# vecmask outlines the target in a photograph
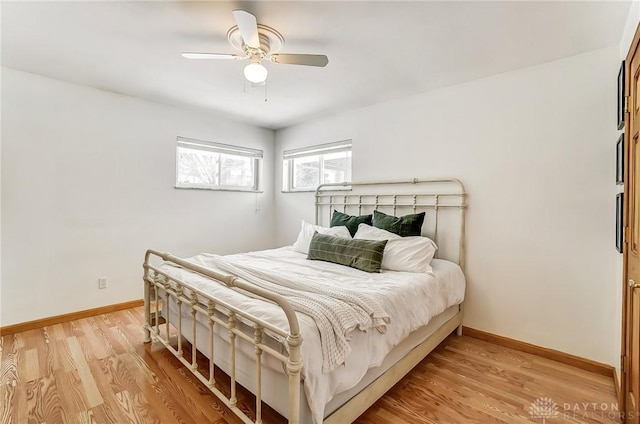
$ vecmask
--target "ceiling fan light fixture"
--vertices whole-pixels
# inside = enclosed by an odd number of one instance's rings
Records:
[[[306,54],[297,54],[277,53],[284,44],[284,39],[280,33],[270,27],[257,23],[257,18],[248,11],[237,9],[232,12],[236,25],[229,29],[227,37],[232,46],[239,50],[242,54],[192,52],[183,52],[182,56],[188,59],[228,59],[239,60],[248,59],[250,63],[244,67],[244,78],[254,86],[264,86],[269,72],[262,63],[263,59],[277,64],[310,66],[317,67],[324,67],[329,63],[326,55]]]
[[[265,82],[267,78],[268,72],[266,68],[261,63],[257,62],[253,62],[244,67],[244,75],[246,79],[250,82],[255,84],[259,84]]]

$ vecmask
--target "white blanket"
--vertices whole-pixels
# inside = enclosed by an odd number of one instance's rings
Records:
[[[313,278],[303,278],[297,274],[289,272],[274,272],[263,266],[257,266],[255,258],[243,256],[224,256],[209,254],[203,254],[191,259],[193,263],[235,275],[261,288],[285,297],[296,312],[301,312],[311,317],[317,325],[320,334],[323,363],[323,373],[331,372],[338,366],[343,364],[351,349],[346,337],[355,329],[366,331],[372,328],[384,333],[390,318],[382,306],[383,300],[379,293],[365,293],[353,288],[349,281],[339,281],[319,275]]]
[[[304,313],[298,313],[303,341],[301,351],[303,362],[302,374],[307,399],[315,423],[322,423],[325,405],[336,395],[356,385],[369,369],[380,365],[389,351],[413,331],[427,324],[431,318],[441,313],[449,307],[461,303],[464,297],[465,287],[464,277],[460,268],[454,263],[437,259],[432,262],[433,274],[426,274],[385,271],[381,273],[368,273],[351,268],[326,262],[306,260],[306,255],[295,252],[289,248],[277,249],[227,256],[234,264],[250,261],[252,269],[258,269],[271,275],[281,275],[290,281],[313,280],[317,282],[330,281],[338,285],[349,285],[350,289],[381,299],[383,309],[391,317],[386,332],[353,330],[347,337],[351,352],[342,364],[329,373],[323,373],[323,358],[320,332],[314,320]],[[281,309],[273,304],[246,296],[189,271],[168,266],[163,266],[164,271],[213,296],[224,300],[287,331],[288,323]],[[204,254],[190,258],[193,262],[207,266],[207,262],[211,263],[212,256]]]

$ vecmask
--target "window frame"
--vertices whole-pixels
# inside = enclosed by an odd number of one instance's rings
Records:
[[[196,139],[178,136],[176,139],[175,158],[175,189],[191,189],[202,190],[225,191],[248,192],[257,193],[262,192],[262,162],[264,155],[263,150]],[[183,183],[179,182],[179,151],[181,147],[196,150],[212,152],[220,155],[224,155],[248,158],[252,159],[254,185],[250,186],[220,185],[220,181],[222,173],[222,160],[217,160],[217,166],[218,184],[215,185]]]
[[[349,173],[352,178],[352,139],[348,139],[340,141],[309,146],[302,148],[287,150],[283,151],[282,160],[283,158],[283,178],[282,193],[301,192],[315,192],[318,187],[310,188],[294,188],[294,171],[293,163],[295,159],[313,156],[319,156],[319,165],[318,174],[319,185],[324,184],[324,167],[325,155],[342,152],[350,152],[351,154],[349,165]]]

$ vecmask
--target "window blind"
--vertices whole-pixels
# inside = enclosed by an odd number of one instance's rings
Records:
[[[283,160],[293,159],[301,157],[310,156],[321,154],[334,153],[351,150],[352,146],[352,142],[350,139],[341,141],[317,145],[311,147],[288,150],[283,152]]]
[[[213,142],[181,137],[177,137],[177,146],[180,147],[209,151],[217,153],[235,155],[259,159],[263,159],[263,151],[261,150],[248,148]]]

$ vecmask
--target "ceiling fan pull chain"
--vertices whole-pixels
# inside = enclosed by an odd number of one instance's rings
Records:
[[[264,93],[265,95],[264,100],[266,103],[268,99],[267,96],[267,83],[265,80],[264,89]]]

